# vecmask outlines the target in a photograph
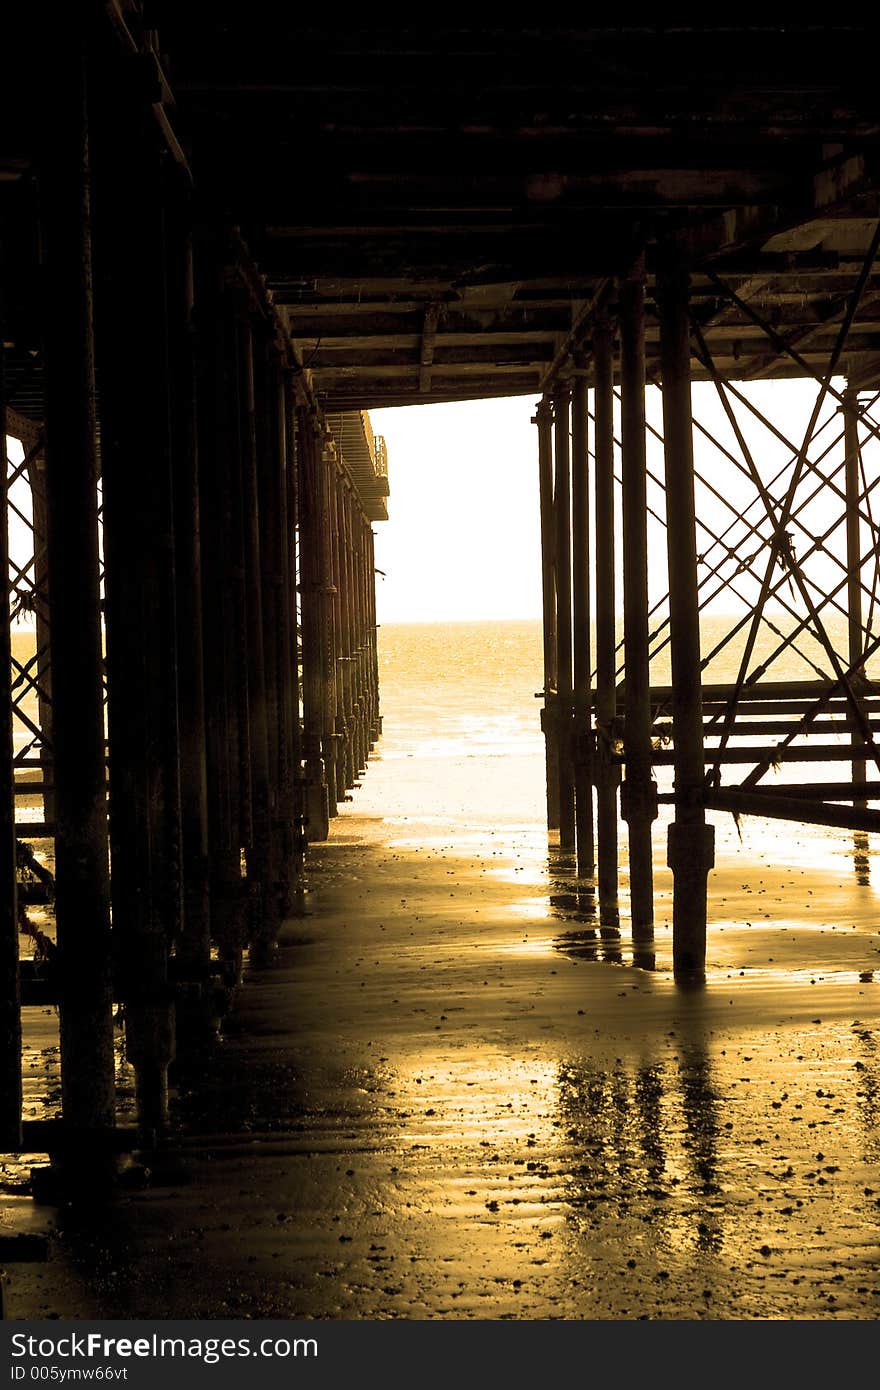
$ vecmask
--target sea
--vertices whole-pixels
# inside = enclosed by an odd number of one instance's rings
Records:
[[[451,839],[463,848],[489,833],[523,851],[529,846],[537,856],[546,851],[544,739],[540,727],[543,654],[539,619],[380,624],[378,635],[382,736],[363,781],[352,795],[352,809],[381,825],[382,832],[408,844]],[[850,849],[851,833],[745,816],[736,826],[730,815],[713,814],[720,843],[804,855],[812,859]],[[743,613],[706,613],[702,617],[703,652],[723,648],[703,673],[705,683],[735,680],[749,627]],[[772,662],[767,680],[809,679],[831,670],[826,653],[817,640],[804,634]],[[765,780],[844,780],[848,775],[848,762],[787,765],[782,773],[770,772]],[[751,666],[772,656],[793,624],[787,614],[767,613],[778,632],[762,624]],[[651,666],[652,684],[670,682],[669,649],[661,616],[651,623],[659,653]],[[34,654],[34,633],[25,627],[13,631],[13,652],[22,665]],[[837,652],[846,652],[846,626],[842,615],[834,615],[826,624]],[[28,753],[34,729],[18,718],[13,722],[16,754]],[[40,818],[41,798],[20,796],[16,815],[21,821]],[[32,725],[38,721],[34,689],[25,689],[21,711]],[[736,784],[748,769],[738,765],[725,769],[724,784]],[[671,769],[657,769],[659,789],[671,790]],[[38,852],[51,863],[51,846],[42,844]],[[725,644],[724,637],[742,623],[737,637]],[[40,771],[31,769],[27,780],[38,780]],[[625,835],[620,846],[625,859]]]
[[[381,834],[408,847],[452,840],[464,850],[491,835],[518,854],[547,858],[544,740],[540,727],[543,651],[539,619],[381,624],[378,637],[383,735],[366,774],[351,800],[354,812],[381,822]],[[712,813],[718,853],[763,858],[786,856],[792,863],[834,869],[853,852],[853,832],[745,816],[737,824],[729,814]],[[802,633],[795,650],[789,647],[770,665],[767,680],[815,679],[832,668],[819,642]],[[791,764],[767,774],[765,781],[847,780],[849,762]],[[705,683],[735,681],[748,631],[747,622],[704,671]],[[744,614],[703,614],[701,630],[702,650],[710,653],[742,619]],[[750,667],[769,658],[780,644],[781,637],[763,625]],[[671,682],[668,644],[651,665],[652,685]],[[838,654],[846,651],[846,622],[839,615],[827,622],[828,634]],[[665,857],[664,823],[672,816],[669,808],[662,808],[656,835],[658,856]],[[724,769],[724,785],[739,783],[749,767],[736,764]],[[672,790],[672,769],[657,768],[659,790]],[[784,635],[793,625],[785,615],[770,613],[771,620]],[[626,834],[620,838],[622,862],[625,867]],[[846,743],[844,734],[822,741]]]

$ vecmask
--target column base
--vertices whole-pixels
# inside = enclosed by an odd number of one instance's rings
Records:
[[[715,830],[713,825],[699,823],[691,825],[672,822],[668,827],[667,848],[667,865],[675,873],[684,874],[691,871],[697,874],[706,874],[714,867],[715,861],[714,847],[715,841]]]
[[[624,778],[620,784],[620,806],[621,818],[628,824],[638,824],[651,823],[658,818],[658,797],[657,784],[652,780],[635,780],[631,778]]]
[[[714,826],[700,823],[690,824],[672,823],[668,829],[667,862],[673,873],[673,965],[675,974],[692,978],[702,976],[705,972],[707,915],[707,877],[715,862],[714,847]]]
[[[304,834],[307,841],[314,842],[327,840],[329,833],[329,798],[327,784],[322,780],[307,779],[304,785]]]
[[[145,1003],[136,1000],[125,1004],[125,1048],[127,1057],[134,1067],[138,1122],[142,1134],[155,1136],[165,1133],[168,1127],[168,1071],[175,1054],[174,1001],[170,998]]]

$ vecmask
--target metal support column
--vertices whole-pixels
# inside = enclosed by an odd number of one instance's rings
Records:
[[[597,880],[600,926],[615,931],[619,924],[618,889],[618,804],[619,766],[613,759],[616,734],[617,701],[616,686],[614,438],[613,338],[607,316],[598,317],[593,334],[593,351],[595,382],[595,516],[596,557],[596,686]]]
[[[557,661],[555,562],[556,551],[553,490],[552,423],[553,417],[551,400],[545,397],[538,404],[534,420],[538,429],[539,487],[542,563],[543,625],[543,705],[541,720],[545,738],[547,810],[547,824],[550,831],[559,830],[559,770],[556,732],[557,706]]]
[[[242,387],[241,515],[244,568],[244,627],[248,680],[248,723],[252,809],[251,836],[247,851],[247,871],[252,900],[251,938],[255,956],[263,958],[273,941],[277,923],[272,888],[269,754],[265,656],[263,633],[263,597],[260,546],[260,498],[255,409],[255,357],[252,327],[242,303],[239,324],[240,368]]]
[[[6,1152],[20,1148],[22,1096],[21,1059],[21,1031],[14,794],[8,541],[7,502],[6,410],[3,293],[0,280],[0,469],[0,581],[2,585],[2,611],[0,615],[0,708],[2,715],[0,734],[0,895],[0,1151]],[[0,241],[0,275],[5,274],[6,268]]]
[[[100,374],[106,594],[113,933],[116,982],[125,1010],[126,1052],[135,1069],[139,1126],[145,1139],[162,1132],[168,1124],[168,1069],[174,1055],[173,989],[169,977],[169,955],[181,937],[182,911],[178,671],[166,223],[167,173],[150,118],[137,93],[114,88],[102,109],[102,198],[97,210],[102,269],[97,342]],[[129,276],[132,257],[139,268],[136,278]],[[136,336],[129,333],[133,315],[139,325]],[[118,344],[128,337],[129,349],[121,354]],[[58,584],[52,571],[53,603]]]
[[[334,724],[334,754],[336,797],[337,802],[343,801],[349,784],[347,775],[348,753],[351,734],[346,700],[345,589],[342,527],[342,485],[341,466],[335,448],[328,448],[328,504],[330,573],[333,592],[330,596],[332,641],[332,664],[330,671],[333,692]]]
[[[193,258],[190,200],[182,188],[171,201],[168,231],[169,374],[172,385],[171,407],[173,508],[176,617],[178,634],[178,692],[183,926],[176,950],[185,991],[178,997],[177,1022],[200,1033],[211,1012],[205,1007],[211,961],[211,931],[208,856],[208,811],[198,446],[196,424]]]
[[[688,974],[703,972],[706,952],[707,875],[714,862],[714,827],[706,824],[703,802],[704,770],[700,632],[695,517],[687,274],[675,268],[665,273],[658,286],[661,338],[670,621],[674,763],[675,817],[668,830],[668,863],[673,872],[673,955],[675,972]]]
[[[358,696],[362,733],[361,765],[358,770],[359,775],[365,769],[373,743],[369,665],[371,647],[369,625],[367,538],[368,524],[359,507],[354,506],[352,516],[355,551],[358,625],[357,650]]]
[[[270,400],[267,407],[273,417],[270,487],[277,501],[273,515],[266,517],[265,561],[270,571],[270,590],[274,597],[272,623],[263,630],[268,652],[271,648],[274,686],[275,746],[277,750],[276,797],[273,832],[276,845],[276,888],[280,915],[288,913],[296,871],[297,822],[295,804],[295,781],[299,773],[298,760],[299,710],[294,687],[294,664],[296,657],[295,607],[292,612],[291,558],[295,564],[290,475],[293,464],[291,404],[288,395],[287,371],[281,346],[274,340],[269,349]]]
[[[573,754],[573,709],[571,546],[570,404],[569,393],[566,389],[555,392],[553,397],[555,478],[554,493],[557,666],[557,719],[556,726],[559,785],[559,847],[566,852],[575,848],[575,824]]]
[[[574,728],[575,826],[578,876],[592,875],[595,867],[594,843],[592,742],[591,717],[591,654],[588,409],[585,361],[580,356],[574,361],[577,369],[572,395],[572,531],[574,674]]]
[[[98,1177],[102,1164],[96,1160],[94,1138],[114,1125],[115,1105],[108,877],[108,855],[97,505],[98,461],[95,400],[89,149],[83,51],[74,37],[70,52],[57,69],[53,100],[54,120],[40,176],[45,300],[44,329],[46,392],[48,552],[51,581],[51,616],[57,828],[55,876],[61,1054],[61,1083],[66,1152],[58,1157],[82,1179]]]
[[[322,655],[323,601],[321,572],[322,464],[318,422],[308,408],[300,407],[297,414],[300,560],[300,579],[302,614],[304,809],[306,838],[311,841],[326,840],[329,829],[329,801],[322,745],[324,726],[324,688]]]
[[[368,630],[370,647],[369,662],[372,706],[371,737],[373,741],[382,736],[382,721],[379,680],[377,610],[376,591],[375,539],[371,524],[366,521],[365,530],[367,545],[367,568]]]
[[[274,945],[277,928],[286,909],[287,893],[286,881],[290,828],[284,806],[287,771],[287,739],[282,723],[282,674],[280,665],[282,560],[282,542],[278,530],[286,511],[283,475],[284,424],[279,402],[280,382],[274,324],[254,319],[252,331],[254,358],[255,410],[259,504],[259,550],[268,769],[269,812],[267,904],[270,912],[268,940]]]
[[[345,712],[348,734],[345,762],[347,789],[353,788],[360,765],[360,725],[357,700],[356,683],[355,597],[352,579],[351,517],[352,489],[349,479],[344,476],[339,493],[340,559],[340,575],[342,587],[343,643],[342,670]]]
[[[366,754],[360,686],[361,623],[359,578],[355,536],[357,507],[355,494],[349,479],[344,492],[345,505],[344,509],[345,525],[344,537],[348,623],[348,645],[349,659],[347,665],[352,736],[351,785],[355,786],[364,767]]]
[[[288,730],[291,823],[292,831],[292,880],[295,890],[299,888],[305,853],[300,658],[302,635],[299,604],[300,558],[298,473],[301,465],[297,432],[296,393],[291,371],[285,362],[282,368],[282,388],[279,404],[282,414],[285,461],[286,513],[280,524],[283,556],[282,632],[280,636],[282,666],[286,673],[286,694],[284,714]]]
[[[205,705],[206,762],[208,801],[208,854],[212,936],[230,979],[239,974],[244,938],[244,901],[242,881],[239,805],[238,675],[234,634],[231,455],[237,444],[236,363],[225,278],[225,257],[217,236],[205,233],[195,247],[196,396],[198,435],[200,540],[203,607],[202,631],[205,687],[211,694]]]
[[[634,941],[647,941],[653,937],[653,892],[652,823],[657,814],[656,787],[652,775],[651,719],[648,638],[648,587],[645,404],[644,273],[643,262],[619,286],[621,353],[624,634],[625,654],[624,737],[625,779],[621,788],[621,810],[629,830],[629,864],[632,929]]]
[[[358,506],[353,499],[352,512],[352,537],[354,553],[354,579],[356,591],[356,613],[357,617],[356,644],[357,697],[361,730],[361,745],[358,773],[359,777],[366,769],[372,743],[370,731],[367,661],[369,647],[367,623],[366,572],[366,522]]]
[[[861,663],[864,647],[864,637],[862,624],[860,510],[860,450],[858,432],[858,421],[853,409],[843,409],[844,424],[846,519],[847,604],[848,624],[848,659],[856,692],[864,679],[864,670]],[[866,782],[866,763],[864,758],[854,758],[851,765],[853,783],[859,785]],[[849,406],[856,407],[858,403],[856,391],[846,390],[843,397]],[[862,798],[853,802],[856,807],[866,808],[867,802]],[[858,730],[853,728],[853,742],[861,742]]]
[[[352,786],[356,781],[366,764],[366,748],[361,691],[362,620],[356,533],[357,501],[350,482],[345,491],[345,527],[346,583],[348,596],[349,646],[348,676],[353,730],[352,767]]]
[[[327,787],[328,815],[335,818],[342,791],[338,779],[337,752],[339,742],[337,688],[337,635],[336,606],[337,592],[334,566],[335,458],[326,432],[319,443],[319,575],[321,677],[323,714],[322,731],[322,753]]]

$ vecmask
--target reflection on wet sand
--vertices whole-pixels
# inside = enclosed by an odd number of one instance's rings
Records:
[[[870,871],[869,842],[867,832],[857,831],[853,835],[853,863],[858,885],[863,887],[870,886]]]
[[[856,1021],[853,1026],[853,1033],[859,1044],[859,1055],[853,1065],[860,1074],[860,1085],[856,1094],[862,1132],[862,1142],[869,1157],[876,1161],[880,1156],[880,1048],[876,1032]]]
[[[484,873],[481,862],[403,853],[352,837],[326,847],[312,879],[307,926],[292,923],[276,968],[251,975],[227,1034],[197,1076],[178,1076],[187,1128],[180,1136],[180,1176],[122,1194],[104,1219],[62,1212],[49,1264],[16,1275],[9,1302],[40,1315],[409,1318],[875,1318],[880,1305],[877,1221],[877,1031],[865,998],[853,1018],[854,976],[815,988],[780,977],[711,981],[698,993],[678,990],[666,971],[631,969],[628,943],[604,941],[597,927],[565,923],[545,900],[545,919],[511,920],[509,878]],[[361,886],[356,912],[346,885],[355,870]],[[467,907],[450,910],[450,876]],[[627,952],[625,966],[600,957],[616,947]]]
[[[712,1199],[719,1195],[716,1098],[707,1053],[693,1038],[672,1063],[661,1064],[644,1057],[617,1062],[607,1070],[590,1061],[567,1062],[559,1068],[559,1106],[567,1132],[583,1159],[572,1166],[567,1194],[573,1227],[591,1243],[599,1231],[604,1249],[627,1269],[636,1269],[649,1252],[654,1257],[665,1249],[685,1254],[690,1250],[718,1253],[723,1240],[723,1210]]]
[[[548,898],[551,914],[566,920],[588,924],[584,929],[561,932],[553,942],[556,949],[573,957],[617,964],[629,963],[638,968],[651,971],[656,967],[656,955],[651,941],[627,941],[625,949],[619,926],[602,924],[595,879],[577,875],[576,860],[572,855],[551,846],[547,860]]]

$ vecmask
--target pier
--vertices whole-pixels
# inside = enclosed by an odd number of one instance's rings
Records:
[[[65,7],[48,28],[17,15],[14,65],[0,93],[0,434],[15,441],[5,472],[0,570],[9,577],[0,640],[4,711],[0,767],[0,1154],[35,1173],[27,1194],[51,1205],[112,1199],[129,1183],[174,1184],[182,1125],[194,1145],[195,1201],[210,1193],[208,1119],[217,1086],[257,1107],[261,1136],[273,1132],[275,1087],[299,1069],[330,1096],[327,1064],[335,1049],[362,1068],[367,1045],[411,1055],[396,1029],[400,960],[376,948],[388,972],[368,995],[369,1037],[355,1034],[354,977],[346,950],[340,1017],[328,1019],[329,960],[344,939],[369,954],[379,929],[402,933],[405,880],[365,850],[367,889],[383,901],[354,922],[338,893],[362,862],[347,839],[382,746],[374,529],[387,520],[395,463],[369,416],[379,408],[523,397],[531,401],[541,546],[531,558],[543,597],[541,710],[549,855],[599,960],[655,963],[657,901],[671,902],[670,970],[625,1007],[645,1015],[622,1067],[653,1134],[650,1093],[671,1026],[707,1040],[688,1012],[705,979],[717,826],[753,816],[848,831],[863,862],[880,823],[880,683],[869,673],[879,648],[880,124],[873,25],[542,28],[328,27],[221,6],[114,1]],[[340,1313],[296,1271],[291,1298],[248,1302],[257,1316],[457,1315],[396,1276]],[[60,1101],[49,1118],[23,1069],[23,1036],[39,1008],[58,1011]],[[602,1056],[624,1035],[615,979],[590,978]],[[287,1036],[260,1092],[246,1082],[262,1027]],[[551,1279],[531,1303],[505,1288],[504,1316],[544,1316],[553,1298],[579,1316]],[[801,426],[774,407],[773,385],[795,380],[813,393]],[[125,1317],[124,1305],[85,1294],[68,1268],[70,1306]],[[701,616],[721,608],[739,613],[710,651],[701,639]],[[553,984],[542,1017],[550,1030],[576,1000]],[[593,1082],[569,1074],[568,1126]],[[295,1146],[295,1106],[279,1097],[278,1126]],[[758,1001],[755,1026],[769,1055],[773,1011]],[[602,1316],[639,1316],[620,1286]],[[161,1275],[150,1265],[149,1315],[162,1316]],[[713,1099],[708,1184],[722,1125]],[[779,671],[793,651],[810,672],[798,680]],[[471,1012],[483,986],[454,977]],[[733,679],[713,675],[720,654],[735,653]],[[807,1031],[815,1000],[797,1000],[798,1029]],[[182,1316],[212,1316],[203,1289]],[[219,1036],[235,1037],[232,1062],[215,1057]],[[464,951],[436,917],[444,952]],[[707,1312],[694,1287],[684,1317]],[[704,1142],[691,1114],[685,1149]],[[559,1160],[546,1134],[539,1162]],[[314,1208],[329,1222],[329,1187]]]

